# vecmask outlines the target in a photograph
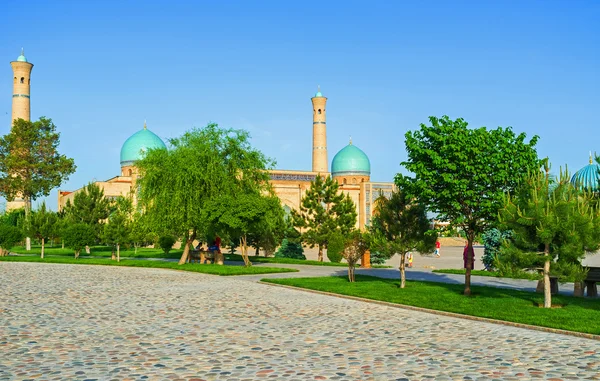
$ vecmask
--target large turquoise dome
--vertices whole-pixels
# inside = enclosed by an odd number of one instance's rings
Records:
[[[134,162],[142,158],[144,153],[150,149],[161,148],[166,149],[166,146],[162,140],[155,134],[146,128],[144,123],[144,128],[134,134],[126,140],[121,149],[120,156],[121,167],[126,166],[133,165]]]
[[[593,163],[593,161],[590,157],[590,163],[586,166],[581,169],[574,174],[571,179],[571,183],[575,186],[580,187],[589,191],[596,191],[600,190],[600,165]]]
[[[370,176],[370,162],[368,157],[362,150],[355,146],[351,143],[338,152],[333,159],[331,168],[332,176],[355,175],[361,175]]]

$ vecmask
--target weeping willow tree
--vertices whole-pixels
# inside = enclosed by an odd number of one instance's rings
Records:
[[[580,264],[585,254],[598,250],[600,242],[600,211],[594,204],[590,193],[579,190],[570,183],[568,171],[561,171],[555,182],[550,178],[550,167],[546,158],[543,164],[543,170],[530,174],[523,188],[514,195],[507,194],[504,207],[499,213],[501,222],[515,232],[506,249],[523,256],[530,256],[533,252],[541,255],[543,263],[544,308],[551,308],[551,297],[550,280],[551,264],[556,261]]]
[[[268,187],[269,174],[265,170],[271,168],[275,163],[250,145],[247,131],[219,128],[217,124],[209,124],[204,128],[191,130],[180,137],[170,140],[170,150],[154,149],[147,152],[144,158],[136,163],[139,171],[139,203],[154,231],[160,233],[169,233],[180,237],[185,246],[179,264],[184,264],[187,260],[190,246],[199,234],[206,232],[209,227],[202,213],[208,202],[223,197],[233,197],[237,194],[246,193],[250,190],[259,193]]]

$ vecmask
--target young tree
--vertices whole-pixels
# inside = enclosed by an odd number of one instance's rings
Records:
[[[357,263],[363,256],[370,246],[370,237],[369,233],[353,230],[348,235],[346,241],[345,248],[342,254],[348,265],[348,274],[349,282],[355,282],[355,268]]]
[[[73,160],[58,152],[60,134],[56,131],[56,127],[50,119],[42,117],[34,122],[21,119],[14,120],[10,133],[0,138],[0,194],[10,201],[21,196],[25,202],[25,212],[27,217],[31,209],[31,202],[41,196],[48,196],[51,190],[59,185],[75,172],[76,167]]]
[[[226,232],[231,236],[239,236],[242,253],[242,257],[246,266],[252,265],[248,257],[248,235],[264,230],[266,225],[273,224],[273,221],[279,221],[283,224],[283,216],[284,212],[278,198],[274,196],[267,196],[256,193],[246,193],[233,196],[223,196],[209,201],[205,204],[204,215],[204,219],[210,224],[216,227],[217,230]]]
[[[24,238],[23,231],[19,228],[15,226],[7,225],[0,225],[0,256],[7,256],[9,253],[11,248],[13,247]]]
[[[544,165],[544,173],[540,171],[532,172],[523,191],[519,192],[514,196],[509,194],[505,200],[505,206],[500,212],[501,221],[514,232],[511,242],[511,249],[525,254],[536,253],[543,254],[544,308],[551,308],[551,298],[550,279],[551,263],[556,260],[579,265],[586,253],[595,252],[600,248],[600,208],[592,206],[592,198],[590,193],[578,190],[570,183],[568,172],[561,172],[557,183],[554,187],[550,186],[549,166],[546,158]]]
[[[371,231],[373,235],[372,249],[389,258],[396,254],[400,255],[400,266],[401,288],[405,288],[405,269],[406,255],[410,252],[428,253],[434,251],[437,238],[436,232],[431,229],[431,222],[427,217],[425,206],[409,196],[401,189],[392,193],[390,198],[378,197],[375,214],[372,219]]]
[[[87,224],[81,223],[73,223],[66,227],[63,233],[65,245],[70,248],[74,250],[75,253],[74,258],[77,259],[79,258],[80,251],[87,246],[92,244],[96,238],[96,234],[93,228]]]
[[[301,231],[302,241],[313,247],[318,246],[318,260],[323,262],[323,249],[327,247],[329,237],[336,229],[346,236],[355,226],[357,214],[354,202],[350,199],[349,195],[345,195],[339,191],[339,184],[329,176],[324,179],[318,175],[302,199],[299,212],[293,209],[291,213],[293,225]]]
[[[179,265],[187,261],[190,246],[198,234],[207,228],[202,212],[208,201],[223,196],[232,196],[250,191],[259,193],[267,189],[269,176],[265,170],[270,168],[273,162],[251,146],[248,133],[242,130],[222,129],[215,124],[209,124],[207,127],[186,132],[182,137],[170,140],[171,149],[167,150],[159,149],[149,150],[143,159],[136,163],[140,173],[138,184],[140,185],[139,204],[148,216],[155,231],[163,231],[176,232],[183,239],[184,249]]]
[[[156,234],[151,231],[146,215],[140,212],[136,211],[133,215],[130,227],[130,239],[134,246],[134,251],[137,255],[137,251],[140,246],[147,245],[153,242],[158,238]]]
[[[56,213],[47,209],[44,201],[38,209],[30,213],[29,217],[26,223],[26,230],[28,235],[32,236],[41,241],[41,258],[44,258],[45,250],[45,238],[53,238],[57,233],[56,231],[57,227],[58,217]]]
[[[106,243],[116,248],[116,256],[117,262],[120,262],[120,245],[129,241],[131,232],[131,222],[132,204],[131,199],[123,197],[118,197],[115,203],[115,209],[108,218],[108,222],[104,225],[103,238]],[[113,261],[114,259],[114,248],[113,250]]]
[[[73,203],[68,200],[65,207],[65,217],[71,223],[81,223],[86,224],[93,229],[95,236],[94,241],[89,245],[100,241],[104,228],[104,224],[110,215],[114,208],[109,199],[105,198],[103,190],[97,185],[93,183],[89,183],[81,192],[76,193],[73,199]]]
[[[438,214],[438,219],[449,222],[454,227],[461,227],[466,234],[470,256],[472,257],[472,246],[476,236],[481,233],[493,222],[497,220],[498,210],[503,206],[503,193],[515,190],[526,177],[528,173],[539,169],[539,161],[535,147],[538,137],[534,136],[527,144],[525,133],[515,135],[511,128],[498,128],[494,130],[488,130],[484,127],[476,129],[467,129],[467,123],[462,119],[452,120],[446,116],[441,118],[429,117],[431,127],[421,123],[420,130],[407,132],[405,136],[408,160],[401,164],[414,174],[414,178],[409,178],[400,174],[396,175],[396,183],[407,192],[408,196],[416,198],[433,212]],[[465,295],[471,295],[470,283],[472,258],[469,258],[465,276]]]

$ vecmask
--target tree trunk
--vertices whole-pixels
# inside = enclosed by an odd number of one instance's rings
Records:
[[[354,282],[355,280],[354,273],[355,265],[348,262],[348,274],[349,282]]]
[[[545,258],[544,266],[543,270],[544,284],[544,308],[551,308],[551,292],[550,275],[549,277],[550,269],[550,261],[549,248],[549,244],[545,244],[544,254]]]
[[[256,246],[255,256],[259,256],[260,252],[259,254],[260,249],[261,248],[257,246],[257,248]]]
[[[85,247],[86,254],[90,254],[91,253],[90,248],[87,244]]]
[[[137,254],[138,245],[136,244],[134,244],[134,253]]]
[[[320,245],[318,247],[318,261],[323,262],[323,247],[324,246]]]
[[[189,230],[186,236],[187,236],[187,240],[185,242],[185,246],[183,251],[182,256],[177,264],[181,265],[185,264],[188,260],[190,248],[190,244],[192,244],[196,237],[196,229],[193,229],[191,236],[189,234]]]
[[[44,258],[45,246],[45,238],[42,238],[41,241],[41,256],[42,260]]]
[[[28,220],[30,214],[31,208],[31,199],[29,196],[25,195],[23,196],[24,202],[25,220]],[[25,238],[26,249],[27,251],[31,251],[31,240],[30,236]]]
[[[120,246],[118,242],[117,245],[117,262],[120,262]]]
[[[62,240],[61,238],[62,247],[63,251],[65,248],[64,240]]]
[[[242,257],[244,261],[245,265],[245,267],[249,267],[252,265],[248,257],[247,239],[246,235],[242,235],[241,238],[241,245]]]
[[[401,261],[400,262],[400,268],[401,284],[401,288],[405,288],[405,284],[406,280],[405,275],[405,263],[406,253],[402,253],[400,257]]]
[[[115,249],[115,248],[113,245],[111,248],[111,260],[116,260]]]
[[[579,297],[583,297],[584,295],[584,282],[578,281],[580,282],[574,282],[574,296]]]
[[[467,250],[466,260],[465,283],[464,295],[471,296],[471,273],[474,253],[472,245],[473,243],[473,238],[469,237],[468,239]]]
[[[27,251],[31,251],[31,239],[30,237],[26,237],[25,240],[26,245],[26,249]]]
[[[78,259],[79,257],[80,252],[81,251],[77,250],[75,252],[75,259]]]

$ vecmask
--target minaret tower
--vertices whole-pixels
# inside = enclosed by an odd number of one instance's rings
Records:
[[[318,91],[313,98],[311,98],[313,106],[313,141],[312,164],[312,172],[327,173],[328,171],[327,145],[326,132],[326,104],[327,98],[322,95],[319,87]]]
[[[30,119],[30,75],[34,64],[29,63],[24,55],[24,52],[22,48],[21,54],[16,61],[10,62],[13,70],[13,85],[12,108],[12,113],[11,126],[15,120],[20,118],[29,121]],[[14,200],[6,203],[6,211],[9,211],[25,207],[25,202],[19,194]]]
[[[33,66],[33,64],[29,63],[24,55],[23,49],[17,60],[10,63],[13,70],[13,86],[12,117],[11,121],[21,118],[28,121],[30,120],[30,77]]]

